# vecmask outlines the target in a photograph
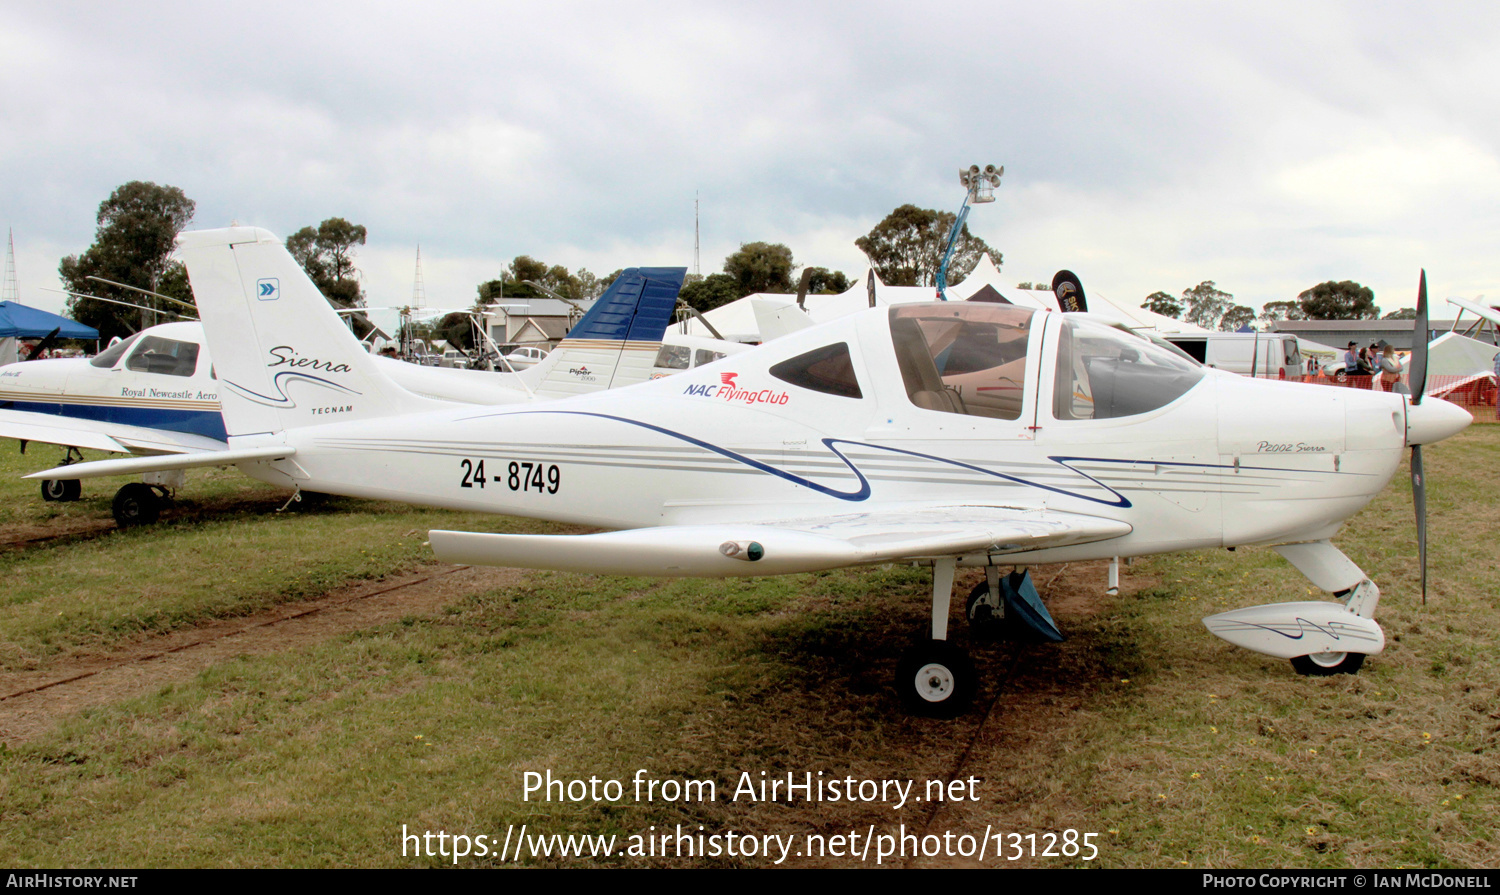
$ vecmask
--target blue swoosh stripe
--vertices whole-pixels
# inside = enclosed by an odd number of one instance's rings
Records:
[[[236,383],[224,380],[234,391],[249,400],[269,406],[280,407],[295,407],[296,405],[286,393],[282,381],[284,377],[293,380],[307,381],[359,396],[358,391],[325,379],[296,371],[280,371],[273,376],[273,385],[280,397],[264,395]]]
[[[227,434],[220,412],[106,405],[30,402],[4,402],[0,408],[31,412],[39,414],[198,435],[222,441],[227,441]]]
[[[867,499],[871,493],[869,481],[858,468],[836,445],[842,444],[906,455],[973,471],[1010,482],[1104,505],[1130,508],[1132,503],[1123,495],[1084,472],[1068,467],[1057,458],[1050,458],[1075,474],[1082,476],[1113,496],[1113,501],[1031,481],[959,461],[918,452],[843,439],[825,438],[820,440],[859,479],[860,487],[854,491],[839,491],[782,470],[698,438],[638,420],[592,412],[539,410],[521,412],[514,415],[545,414],[577,415],[610,420],[654,431],[732,459],[745,465],[796,484],[842,500],[857,502]]]

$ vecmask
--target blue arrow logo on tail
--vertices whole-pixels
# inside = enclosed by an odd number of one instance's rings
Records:
[[[269,301],[279,299],[279,279],[275,278],[264,278],[259,280],[257,284],[258,288],[257,299],[263,301]]]

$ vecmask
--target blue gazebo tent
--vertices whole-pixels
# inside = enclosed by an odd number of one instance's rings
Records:
[[[99,334],[96,329],[55,314],[9,301],[2,301],[0,305],[0,366],[20,360],[19,339],[43,339],[55,329],[59,330],[57,338],[74,339],[99,339]]]
[[[98,339],[98,330],[65,317],[10,301],[0,302],[0,338],[42,338],[61,327],[58,337],[68,339]]]

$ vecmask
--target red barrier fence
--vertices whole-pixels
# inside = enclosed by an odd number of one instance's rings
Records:
[[[1426,386],[1426,394],[1441,397],[1464,408],[1474,415],[1476,422],[1497,422],[1497,386],[1492,374],[1482,374],[1475,376],[1451,376],[1429,375]],[[1382,376],[1335,374],[1331,376],[1320,373],[1304,376],[1302,382],[1337,387],[1371,389],[1391,391],[1394,377],[1389,374]],[[1398,380],[1403,383],[1408,379],[1403,373]]]

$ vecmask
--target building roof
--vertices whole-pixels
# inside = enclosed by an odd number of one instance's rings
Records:
[[[505,297],[497,300],[498,312],[510,317],[565,317],[578,312],[568,303],[553,298],[515,298]],[[586,299],[574,303],[586,313],[592,306],[596,299]]]
[[[1413,346],[1413,320],[1381,319],[1377,320],[1318,320],[1276,321],[1271,326],[1271,331],[1290,333],[1336,347],[1341,353],[1352,340],[1360,348],[1384,340],[1398,350],[1410,350]],[[1434,338],[1453,329],[1453,320],[1431,320],[1429,324],[1429,338]],[[1495,337],[1492,332],[1479,333],[1482,341],[1489,341]]]

